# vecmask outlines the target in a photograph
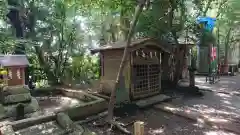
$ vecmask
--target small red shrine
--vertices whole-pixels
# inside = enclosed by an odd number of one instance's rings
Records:
[[[25,85],[25,69],[29,64],[29,62],[26,56],[27,55],[0,55],[0,67],[5,68],[3,69],[7,70],[8,76],[7,81],[7,85],[10,86]]]

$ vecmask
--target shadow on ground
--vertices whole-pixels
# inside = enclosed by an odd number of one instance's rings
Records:
[[[224,135],[236,135],[216,129],[213,128],[209,126],[198,123],[192,121],[178,116],[163,112],[153,109],[149,109],[145,110],[140,110],[136,111],[134,115],[130,116],[126,115],[125,117],[121,117],[120,121],[125,124],[130,124],[126,127],[133,132],[133,127],[132,123],[137,120],[144,121],[145,123],[145,134],[143,135],[216,135],[214,134],[219,135],[219,134]],[[85,125],[87,127],[98,134],[99,135],[107,135],[107,127],[103,127],[97,128],[94,125],[96,122],[92,122]],[[116,132],[110,134],[113,135],[123,135],[122,133],[116,131]]]

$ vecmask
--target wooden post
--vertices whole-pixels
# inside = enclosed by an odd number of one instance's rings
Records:
[[[144,122],[138,121],[134,123],[134,135],[144,135]]]

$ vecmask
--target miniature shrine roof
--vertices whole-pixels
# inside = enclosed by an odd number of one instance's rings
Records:
[[[91,49],[92,54],[93,53],[96,53],[101,51],[110,50],[119,49],[123,49],[125,47],[126,43],[125,41],[116,41],[118,42],[111,43],[101,46],[97,48]],[[140,39],[137,39],[132,41],[130,45],[130,47],[134,47],[135,46],[149,41],[153,41],[155,42],[156,40],[149,38],[144,38]],[[168,42],[162,42],[160,43],[159,44],[159,48],[160,48],[166,52],[170,53],[172,52],[171,45],[171,44],[166,43]]]
[[[29,64],[29,62],[26,56],[27,55],[0,55],[0,65],[3,66],[7,67],[12,66],[28,66]]]

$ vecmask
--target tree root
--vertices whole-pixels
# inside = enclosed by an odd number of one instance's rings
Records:
[[[123,133],[129,135],[133,134],[121,125],[124,125],[115,121],[110,121],[107,123],[111,124],[111,128],[110,131],[114,128],[116,128]]]
[[[131,124],[135,122],[132,122],[125,124],[118,122],[115,121],[121,118],[119,117],[116,118],[114,118],[114,121],[110,121],[110,122],[106,120],[102,120],[101,122],[94,122],[93,125],[98,127],[102,127],[107,124],[111,125],[111,127],[109,131],[109,132],[113,130],[114,128],[117,129],[123,133],[129,135],[133,134],[124,127],[126,127]],[[101,113],[95,116],[89,117],[86,119],[75,123],[80,124],[87,123],[95,120],[100,119],[103,117],[105,117],[108,113],[106,112],[102,112],[104,113]]]
[[[105,112],[103,112],[97,115],[89,117],[84,120],[83,120],[75,123],[80,124],[87,123],[101,118],[106,116],[108,114],[105,110]]]

